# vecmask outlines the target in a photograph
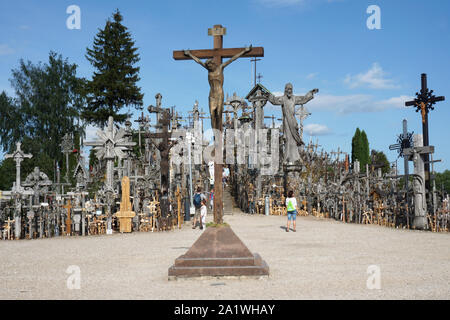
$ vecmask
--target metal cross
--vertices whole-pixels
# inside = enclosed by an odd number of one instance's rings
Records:
[[[433,90],[429,90],[427,86],[427,76],[424,72],[421,76],[421,91],[416,93],[417,98],[412,101],[405,102],[405,106],[416,106],[416,112],[421,112],[422,119],[423,139],[423,146],[429,146],[428,123],[428,114],[430,110],[435,110],[433,105],[437,102],[444,101],[446,97],[442,96],[437,97],[433,94]],[[430,172],[429,159],[429,155],[425,153],[424,157],[425,165],[425,172],[426,186],[429,191],[430,189]]]

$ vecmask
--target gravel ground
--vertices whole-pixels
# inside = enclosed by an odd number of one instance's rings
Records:
[[[47,239],[12,241],[0,241],[0,299],[234,299],[450,299],[450,234],[397,230],[376,226],[346,224],[332,220],[322,220],[311,217],[297,217],[297,233],[284,231],[286,217],[246,215],[226,203],[224,219],[252,252],[258,252],[270,267],[270,277],[262,279],[193,279],[168,281],[168,269],[177,257],[185,253],[202,232],[198,229],[193,230],[190,223],[185,223],[181,230],[167,232],[119,234],[83,237],[63,237]],[[380,267],[381,289],[367,289],[368,276],[367,269],[371,264]],[[65,272],[71,264],[79,267],[81,276],[80,289],[67,289],[67,279],[71,275]],[[212,221],[212,215],[208,213],[207,221]]]

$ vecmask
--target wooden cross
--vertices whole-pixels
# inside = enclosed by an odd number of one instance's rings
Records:
[[[213,36],[213,49],[191,50],[191,53],[195,56],[201,59],[208,59],[212,58],[218,65],[222,64],[222,58],[231,58],[240,52],[245,48],[223,48],[223,37],[226,33],[226,28],[222,27],[222,25],[214,25],[214,27],[208,29],[208,35]],[[253,47],[251,51],[243,55],[242,57],[264,57],[264,47]],[[183,49],[178,51],[173,51],[173,58],[176,60],[190,60],[191,58],[185,55]]]
[[[63,206],[63,208],[67,209],[66,229],[66,235],[70,235],[71,233],[71,211],[72,207],[71,203],[71,199],[68,199],[67,205]]]
[[[257,61],[261,61],[261,59],[257,59],[256,57],[252,59],[249,61],[254,62],[254,86],[256,86],[256,77],[257,79],[256,70],[256,65]]]
[[[264,57],[264,47],[246,48],[223,48],[223,37],[226,33],[226,29],[220,25],[216,25],[208,30],[208,35],[213,36],[213,49],[199,50],[187,50],[173,51],[173,58],[176,60],[187,60],[192,59],[203,66],[208,70],[208,79],[211,88],[209,98],[212,128],[222,132],[223,128],[222,124],[223,120],[223,69],[233,61],[241,57]],[[217,160],[222,152],[222,137],[215,137],[215,151],[216,159],[214,167],[214,188],[215,192],[214,211],[214,222],[220,224],[223,222],[222,181],[223,162]],[[224,63],[222,63],[222,58],[232,58]],[[211,59],[204,63],[199,59]]]
[[[172,115],[170,109],[165,109],[158,107],[149,106],[148,111],[160,114],[162,115],[157,118],[159,119],[157,127],[163,130],[159,132],[153,133],[147,133],[146,136],[160,152],[161,160],[160,164],[161,186],[161,192],[169,192],[169,154],[170,150],[176,142],[171,140],[171,133],[169,133],[169,126],[171,121]],[[164,216],[166,216],[166,212],[164,212]]]
[[[427,76],[424,72],[421,76],[421,89],[420,93],[416,93],[417,98],[412,101],[405,102],[405,106],[416,106],[416,112],[421,112],[422,119],[423,139],[423,147],[429,146],[428,123],[428,114],[430,110],[434,110],[433,105],[437,102],[444,101],[446,97],[442,96],[437,97],[433,95],[433,90],[430,91],[427,86]],[[425,172],[426,188],[430,191],[430,167],[429,162],[429,154],[424,155],[425,167]]]
[[[141,116],[136,120],[133,121],[138,123],[138,127],[139,143],[139,148],[141,154],[141,129],[146,127],[145,126],[151,121],[147,118],[149,117],[144,117],[144,113],[142,112]]]
[[[270,116],[266,116],[263,118],[268,119],[272,119],[272,129],[275,128],[275,119],[274,115]]]
[[[178,228],[181,229],[181,195],[180,188],[181,187],[177,186],[177,189],[175,194],[177,198],[177,210],[178,224]]]

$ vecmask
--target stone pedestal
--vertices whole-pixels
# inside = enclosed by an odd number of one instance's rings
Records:
[[[186,253],[176,259],[174,265],[169,268],[168,272],[169,280],[175,280],[179,278],[210,277],[263,277],[269,275],[269,268],[265,261],[256,253],[252,254],[242,241],[240,240],[230,227],[208,227],[199,238]]]
[[[300,174],[302,169],[300,165],[284,165],[283,169],[284,173],[283,188],[284,186],[284,196],[287,197],[290,189],[294,192],[294,197],[297,199],[297,203],[300,204],[301,194],[300,195],[301,189],[301,178]]]

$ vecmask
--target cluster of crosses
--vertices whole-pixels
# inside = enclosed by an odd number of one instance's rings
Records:
[[[408,132],[406,122],[396,144],[390,146],[390,150],[397,150],[405,162],[405,175],[399,175],[395,166],[388,174],[383,175],[376,163],[361,170],[359,162],[349,163],[348,155],[339,149],[328,153],[318,149],[319,145],[310,141],[307,146],[303,139],[303,125],[310,113],[305,106],[318,93],[318,89],[313,89],[303,96],[294,96],[292,83],[286,84],[284,95],[275,97],[259,80],[244,98],[234,94],[223,98],[224,68],[239,58],[254,58],[255,64],[264,54],[263,47],[223,48],[223,37],[227,30],[219,24],[207,31],[213,38],[213,48],[202,50],[180,50],[172,52],[174,60],[193,60],[206,69],[210,86],[209,105],[211,126],[214,130],[213,162],[192,165],[197,149],[209,145],[203,138],[203,119],[208,119],[195,102],[188,124],[181,129],[182,119],[174,109],[161,107],[161,93],[156,95],[156,106],[150,105],[147,109],[150,115],[156,114],[156,125],[150,125],[150,118],[142,113],[138,120],[138,143],[134,142],[130,121],[126,121],[124,128],[118,128],[111,116],[105,129],[97,131],[98,140],[84,143],[94,148],[99,163],[95,171],[105,174],[102,186],[87,202],[88,187],[92,181],[81,154],[72,176],[76,179],[76,187],[67,192],[71,187],[69,179],[69,156],[73,149],[72,137],[67,133],[62,139],[61,148],[66,160],[65,182],[61,184],[58,170],[57,181],[52,183],[37,167],[21,184],[20,169],[22,160],[33,157],[21,151],[21,144],[17,143],[16,151],[5,156],[16,162],[16,180],[11,191],[2,192],[2,198],[12,200],[15,205],[2,208],[10,213],[3,229],[3,238],[11,238],[10,230],[13,224],[14,238],[22,238],[24,229],[28,237],[90,233],[90,225],[94,224],[108,233],[112,233],[114,223],[119,224],[121,233],[142,229],[142,221],[154,216],[158,224],[170,225],[169,218],[181,225],[181,212],[184,205],[185,220],[190,220],[194,187],[202,185],[204,190],[214,187],[214,223],[223,224],[223,181],[224,166],[228,169],[232,195],[243,211],[250,213],[281,214],[288,190],[293,190],[300,206],[299,211],[308,214],[326,216],[347,222],[384,224],[425,229],[429,227],[431,210],[437,225],[439,203],[435,186],[431,187],[430,165],[438,161],[431,158],[435,148],[429,145],[428,114],[443,97],[436,97],[427,87],[427,76],[422,73],[422,87],[415,100],[405,103],[421,113],[423,132],[421,137]],[[264,116],[266,103],[281,107],[282,115],[280,126],[275,127],[275,116]],[[408,161],[414,162],[414,174],[409,174]],[[398,182],[400,178],[405,178],[405,186],[401,189]],[[175,164],[174,159],[181,155],[185,161]],[[180,129],[194,130],[194,134],[181,133]],[[263,119],[272,119],[272,126],[266,126]],[[409,188],[409,176],[413,176],[413,187]],[[107,217],[103,223],[95,215]]]

